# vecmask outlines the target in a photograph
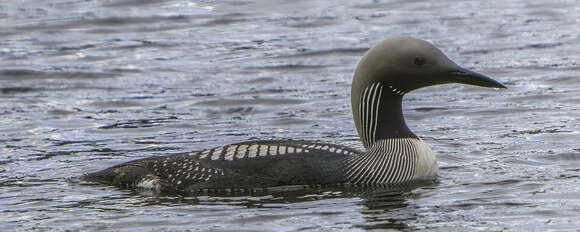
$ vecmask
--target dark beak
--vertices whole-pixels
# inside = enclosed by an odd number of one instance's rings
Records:
[[[449,80],[456,83],[459,83],[484,87],[497,88],[508,88],[496,80],[495,80],[485,75],[460,67],[459,69],[449,72]]]

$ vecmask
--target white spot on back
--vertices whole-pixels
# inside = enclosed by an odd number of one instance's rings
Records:
[[[259,155],[262,156],[267,156],[268,154],[268,145],[260,145],[260,150]]]
[[[283,155],[287,153],[286,152],[287,147],[285,146],[278,146],[279,150],[278,148],[278,153],[279,155]]]
[[[199,157],[200,159],[204,159],[209,155],[210,151],[209,149],[205,149],[207,150],[203,150],[200,155]]]
[[[256,157],[257,153],[258,153],[258,149],[259,145],[254,144],[250,146],[248,152],[248,156],[249,158],[253,158]]]
[[[236,158],[240,159],[245,157],[245,153],[246,153],[249,146],[247,145],[240,145],[238,149],[238,151],[236,155]]]
[[[235,145],[231,145],[227,147],[226,153],[224,157],[225,160],[231,160],[229,161],[233,160],[233,158],[235,154],[236,148],[239,147]]]
[[[159,177],[154,175],[148,174],[137,183],[136,187],[140,188],[156,190],[160,190],[161,188],[160,179]]]
[[[222,150],[223,152],[223,147],[218,147],[214,149],[212,153],[211,160],[216,160],[220,158],[221,156]]]
[[[279,153],[277,152],[278,146],[270,146],[269,150],[269,154],[272,155],[276,155]]]

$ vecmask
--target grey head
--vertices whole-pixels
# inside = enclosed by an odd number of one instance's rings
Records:
[[[376,139],[406,137],[416,137],[407,127],[402,116],[401,106],[402,96],[411,91],[424,87],[441,84],[456,83],[495,88],[506,88],[504,85],[482,74],[465,69],[452,61],[436,47],[427,41],[405,36],[396,36],[385,40],[370,49],[362,58],[355,72],[352,85],[351,96],[353,115],[357,129],[365,147],[372,145]]]

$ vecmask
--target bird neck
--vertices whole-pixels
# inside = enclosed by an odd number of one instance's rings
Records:
[[[380,82],[372,82],[358,90],[353,90],[351,98],[353,109],[353,116],[357,130],[363,144],[367,150],[373,146],[378,140],[396,138],[417,138],[417,136],[410,131],[405,122],[402,111],[402,99],[405,92],[393,86],[386,85]]]
[[[435,156],[426,143],[417,138],[391,138],[378,140],[365,152],[356,156],[352,156],[345,161],[345,177],[351,183],[363,184],[400,183],[416,179],[429,179],[436,175],[437,171],[437,165]]]

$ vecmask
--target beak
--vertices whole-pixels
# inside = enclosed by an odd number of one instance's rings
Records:
[[[448,75],[449,80],[453,82],[477,86],[495,88],[508,88],[496,80],[495,80],[485,75],[460,67],[457,69],[449,72]]]

